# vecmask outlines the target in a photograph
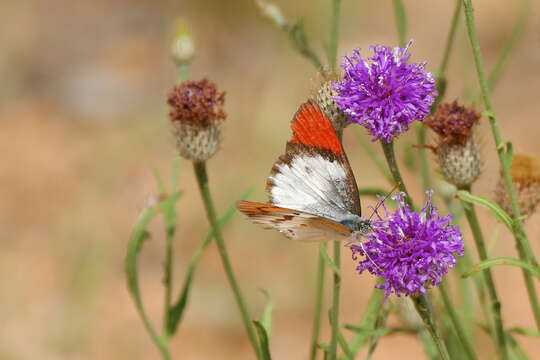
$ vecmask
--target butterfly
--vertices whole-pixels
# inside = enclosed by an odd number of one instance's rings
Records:
[[[266,228],[276,229],[290,239],[306,242],[345,241],[354,241],[371,231],[372,224],[370,219],[362,217],[360,199],[355,179],[341,142],[326,113],[314,102],[310,100],[300,106],[292,121],[292,139],[287,143],[285,152],[274,164],[267,182],[268,203],[241,201],[237,202],[237,208],[255,223],[260,224]]]

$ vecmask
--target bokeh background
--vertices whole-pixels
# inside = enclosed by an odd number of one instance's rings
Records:
[[[252,199],[265,200],[264,183],[273,162],[282,151],[289,134],[289,121],[300,103],[313,94],[319,80],[312,65],[293,50],[286,35],[261,18],[253,1],[102,1],[8,1],[0,1],[0,289],[0,359],[156,359],[160,356],[144,329],[127,290],[124,275],[124,258],[130,232],[147,200],[158,192],[150,167],[155,166],[168,180],[175,153],[167,116],[166,93],[176,80],[175,67],[168,53],[173,24],[180,16],[190,29],[197,48],[191,72],[192,78],[210,77],[226,92],[227,117],[221,151],[208,163],[211,187],[221,213],[247,188],[254,188]],[[237,216],[224,232],[234,266],[254,317],[259,317],[266,301],[259,288],[267,289],[275,305],[272,350],[276,359],[300,359],[308,356],[315,292],[316,246],[293,243],[272,232],[264,231]],[[200,262],[186,315],[170,347],[175,359],[254,359],[216,251],[212,244]],[[517,151],[539,154],[540,32],[539,2],[533,2],[529,21],[493,97],[504,137],[512,141]],[[395,46],[397,37],[392,1],[343,1],[339,55],[377,43]],[[408,35],[416,40],[412,50],[414,61],[427,61],[430,71],[438,68],[454,5],[452,1],[427,2],[407,1]],[[209,229],[190,164],[181,162],[180,187],[185,193],[179,204],[179,229],[176,239],[176,293],[190,257]],[[509,35],[518,12],[517,2],[479,0],[475,2],[481,43],[488,69],[494,65]],[[144,301],[157,327],[161,317],[163,294],[162,277],[164,246],[161,218],[152,225],[153,238],[145,244],[140,266]],[[494,269],[507,326],[534,327],[520,271],[508,267]],[[449,66],[447,99],[469,100],[478,90],[465,27],[461,25]],[[330,1],[276,1],[288,19],[303,18],[312,44],[323,55],[323,43],[329,39]],[[375,280],[368,275],[358,276],[345,249],[343,270],[342,322],[358,323]],[[343,141],[360,186],[380,185],[384,182],[363,151],[353,131],[347,130]],[[424,358],[420,341],[409,336],[398,335],[382,338],[373,359]],[[486,119],[479,129],[486,168],[474,188],[476,193],[491,196],[499,168]],[[512,236],[483,209],[479,210],[487,237],[492,240],[491,256],[515,256]],[[537,214],[527,221],[527,229],[534,248],[540,253],[540,219]],[[405,170],[405,181],[416,197],[423,196],[417,176]],[[478,333],[481,358],[493,358],[491,340]],[[533,357],[540,352],[540,341],[520,336],[519,341]],[[416,141],[411,133],[398,140],[398,150]],[[364,206],[373,204],[373,199],[365,198]],[[400,320],[392,316],[389,323],[397,324]],[[326,323],[321,336],[328,337]]]

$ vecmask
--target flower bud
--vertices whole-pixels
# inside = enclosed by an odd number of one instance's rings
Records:
[[[260,11],[260,13],[263,17],[271,22],[281,29],[286,29],[288,24],[280,9],[276,4],[269,2],[265,0],[255,0],[256,4]]]
[[[195,53],[195,48],[193,40],[187,28],[182,21],[178,21],[176,26],[176,30],[170,48],[170,52],[177,66],[188,64],[192,61]]]
[[[468,186],[474,182],[482,171],[482,164],[480,158],[480,153],[476,142],[472,136],[467,141],[464,146],[458,145],[454,145],[440,144],[437,151],[439,162],[440,170],[445,180],[450,183],[458,187]]]
[[[439,135],[438,144],[434,149],[438,157],[440,170],[445,180],[450,183],[458,187],[470,186],[479,176],[482,169],[482,165],[480,153],[478,145],[473,134],[473,126],[479,121],[480,116],[475,110],[460,106],[455,101],[451,103],[442,104],[433,115],[423,122]]]
[[[540,200],[540,161],[536,158],[532,156],[524,154],[514,154],[513,159],[511,174],[521,214],[524,215],[529,215],[533,214]],[[511,203],[507,191],[502,172],[495,189],[495,201],[509,214],[513,214]]]
[[[333,88],[333,80],[328,80],[322,84],[318,91],[316,101],[319,106],[326,114],[330,120],[336,132],[341,132],[349,123],[349,116],[343,112],[339,106],[333,98],[338,94]]]
[[[172,108],[170,115],[178,152],[185,158],[197,162],[205,161],[215,154],[219,148],[220,140],[220,124],[226,118],[226,114],[223,110],[225,92],[217,92],[217,86],[205,78],[199,81],[186,81],[174,87],[168,96],[168,103]]]

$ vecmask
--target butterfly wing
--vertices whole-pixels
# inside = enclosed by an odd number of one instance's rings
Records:
[[[239,201],[236,206],[241,212],[245,214],[255,223],[260,224],[265,228],[277,230],[290,239],[306,242],[319,242],[347,240],[351,234],[351,230],[346,226],[338,222],[315,215],[296,210],[279,207],[271,204],[247,201]]]
[[[309,101],[300,107],[292,122],[293,137],[291,141],[287,143],[286,153],[280,157],[273,167],[267,182],[267,189],[271,203],[278,207],[292,209],[330,219],[339,222],[353,214],[361,217],[361,208],[359,196],[355,179],[340,140],[326,114],[313,101]]]

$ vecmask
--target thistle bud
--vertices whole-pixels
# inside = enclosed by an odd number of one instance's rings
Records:
[[[182,21],[177,21],[176,28],[170,49],[171,56],[172,56],[177,66],[188,64],[192,61],[195,53],[195,46],[192,38],[187,28]]]
[[[186,81],[174,87],[168,96],[168,104],[173,108],[170,112],[170,117],[176,142],[177,149],[180,155],[187,159],[198,162],[205,161],[215,154],[219,147],[220,139],[220,124],[227,117],[223,109],[225,92],[218,92],[216,85],[204,77],[201,81]]]
[[[287,29],[288,23],[281,11],[281,10],[276,4],[269,2],[265,0],[255,0],[256,4],[260,11],[260,13],[263,17],[271,22],[281,29]]]
[[[349,116],[343,112],[339,106],[333,98],[338,94],[333,88],[333,80],[328,80],[322,84],[317,93],[316,101],[320,108],[326,113],[332,124],[336,132],[340,132],[348,125],[349,121]]]
[[[514,154],[511,172],[512,179],[517,197],[521,215],[531,215],[535,210],[540,200],[540,161],[536,158],[532,156],[523,154]],[[506,188],[506,184],[501,173],[495,189],[495,200],[507,213],[512,214],[512,206]]]
[[[433,115],[423,122],[439,135],[438,144],[433,148],[438,157],[440,170],[445,180],[450,183],[458,187],[470,186],[479,176],[482,169],[482,165],[479,148],[473,133],[473,126],[478,123],[480,116],[475,110],[460,106],[455,101],[451,103],[442,104]]]

